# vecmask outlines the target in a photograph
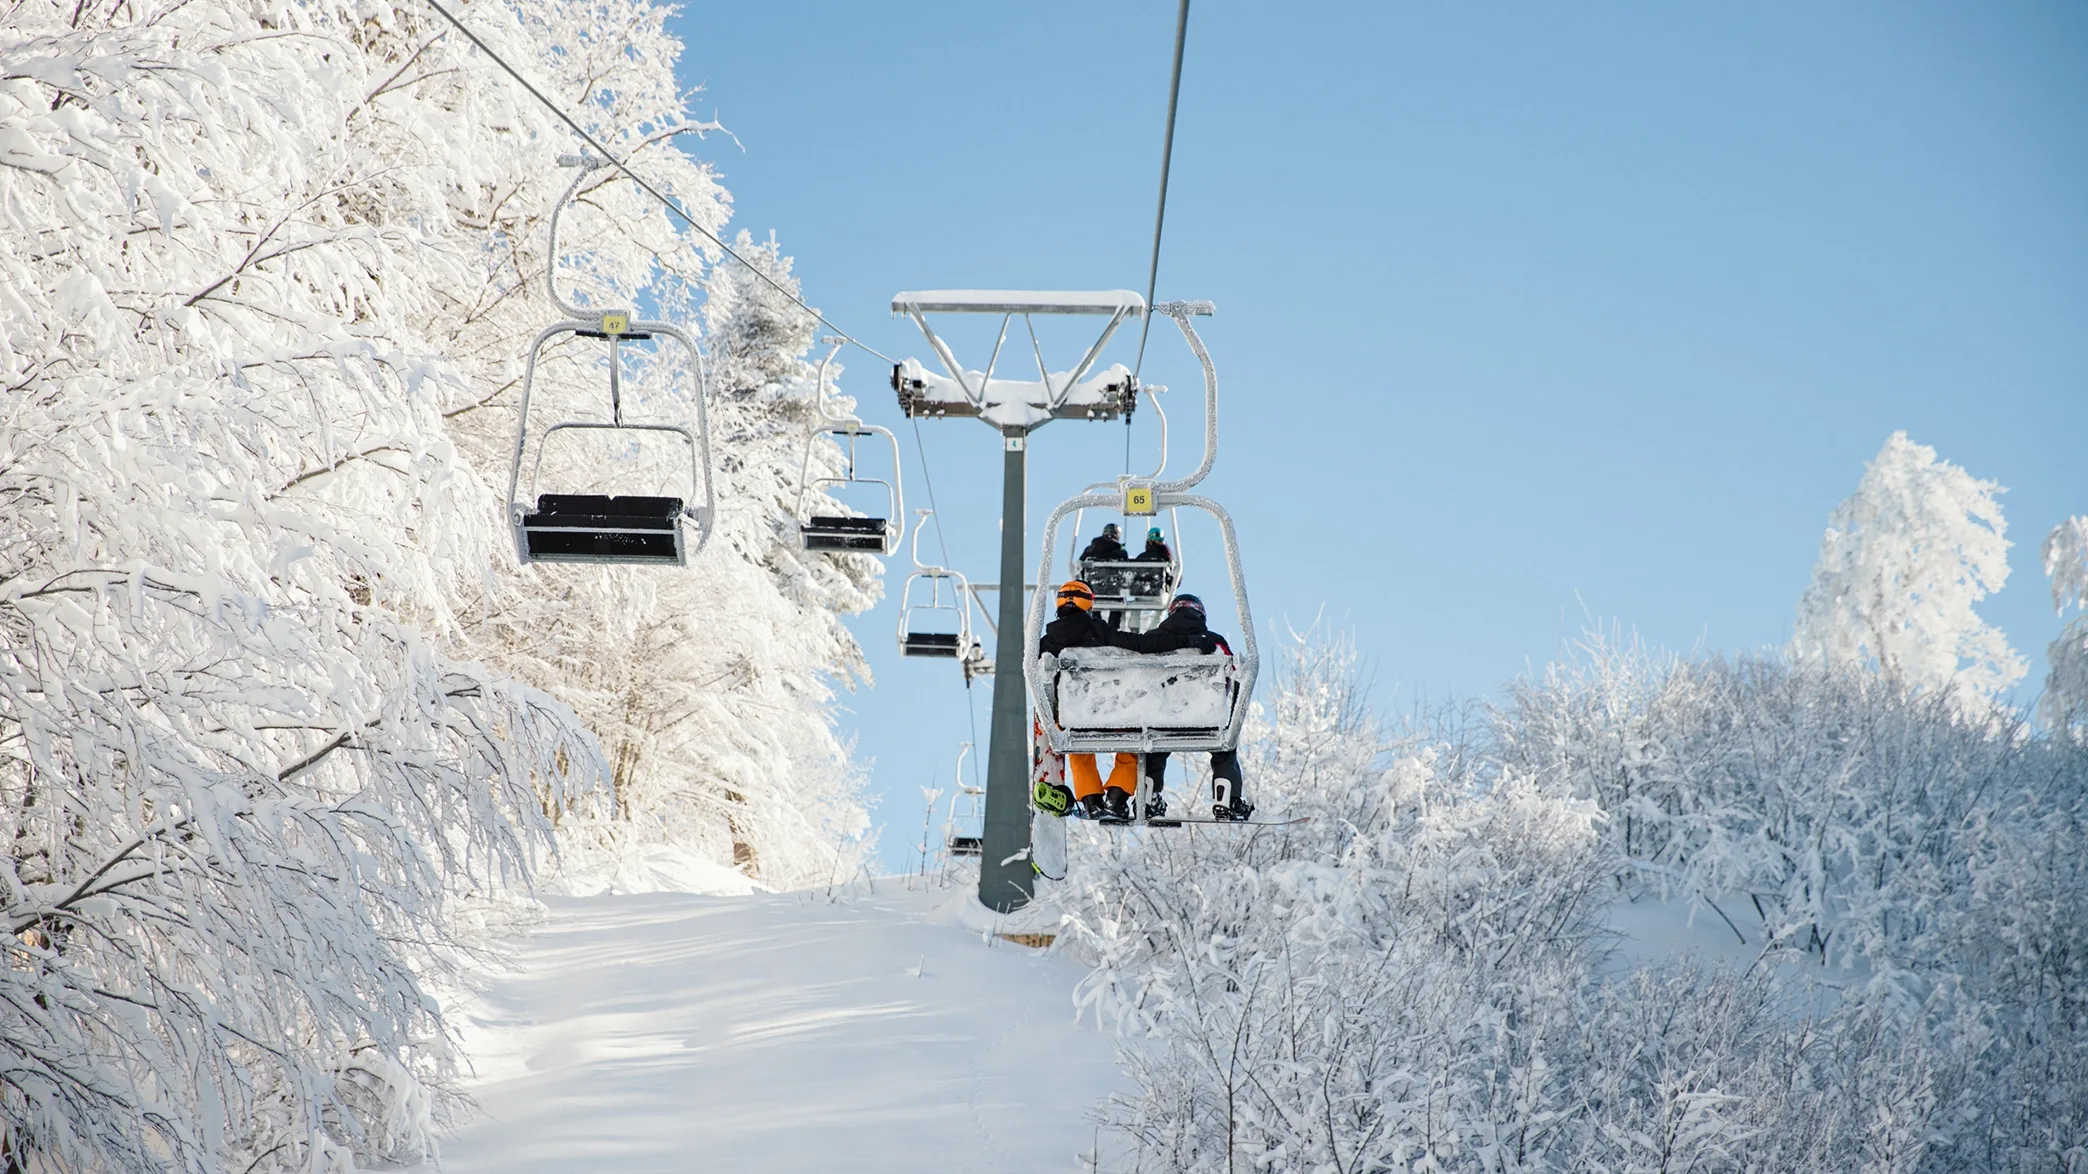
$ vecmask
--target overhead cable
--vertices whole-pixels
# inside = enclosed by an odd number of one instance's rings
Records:
[[[849,343],[890,364],[895,360],[850,335],[806,303],[795,293],[750,262],[694,218],[678,204],[633,170],[491,48],[438,0],[427,0],[429,6],[446,20],[541,104],[578,135],[607,162],[625,175],[689,226],[744,266],[761,280]]]
[[[1179,5],[1156,212],[1145,312],[1142,316],[1140,343],[1133,375],[1142,371],[1142,362],[1150,329],[1153,299],[1155,295],[1177,112],[1190,0],[1180,0]]]

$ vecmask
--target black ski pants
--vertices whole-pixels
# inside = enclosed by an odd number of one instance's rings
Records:
[[[1244,781],[1237,754],[1234,750],[1211,751],[1210,762],[1214,779],[1224,779],[1231,782],[1233,796],[1244,796]],[[1149,790],[1156,795],[1163,791],[1166,766],[1171,755],[1167,752],[1152,752],[1145,756],[1145,772]]]

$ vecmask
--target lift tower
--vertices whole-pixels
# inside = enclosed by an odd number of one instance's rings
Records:
[[[986,423],[1002,436],[1004,475],[997,633],[979,891],[982,904],[1005,913],[1026,905],[1033,893],[1028,802],[1030,709],[1026,693],[1024,630],[1026,440],[1030,432],[1055,419],[1127,420],[1135,408],[1138,383],[1130,370],[1119,363],[1091,375],[1095,362],[1120,324],[1145,314],[1144,299],[1132,291],[1050,291],[946,290],[897,293],[892,312],[906,315],[920,327],[946,374],[933,374],[912,358],[895,366],[891,380],[901,408],[909,418],[972,417]],[[1070,371],[1052,372],[1046,366],[1031,318],[1038,314],[1098,316],[1107,319],[1094,343]],[[965,369],[928,323],[927,315],[941,313],[1000,314],[1000,333],[984,371]],[[1023,318],[1039,379],[1015,381],[993,373],[1014,319]]]

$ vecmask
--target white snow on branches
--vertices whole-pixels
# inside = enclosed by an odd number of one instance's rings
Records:
[[[1832,513],[1810,584],[1800,602],[1792,647],[1798,657],[1821,664],[1868,666],[1918,690],[1958,690],[1961,710],[1973,716],[2023,678],[2028,666],[2009,646],[2003,632],[1979,619],[1973,605],[2005,584],[2008,577],[2006,527],[1997,498],[2001,486],[1975,478],[1898,431],[1868,465],[1855,493]]]
[[[1863,670],[1795,667],[1780,660],[1673,662],[1593,643],[1582,661],[1522,686],[1491,716],[1447,711],[1398,741],[1382,735],[1364,708],[1352,650],[1309,638],[1289,648],[1270,717],[1242,753],[1260,814],[1308,818],[1281,829],[1075,830],[1074,871],[1055,893],[1072,948],[1096,965],[1077,998],[1120,1032],[1122,1063],[1138,1089],[1101,1110],[1123,1169],[1166,1171],[2008,1171],[2069,1164],[2088,1144],[2088,1064],[2082,1063],[2088,916],[2088,757],[2080,747],[1960,719],[1948,693],[1914,695]],[[1604,914],[1616,902],[1729,902],[1759,958],[1740,971],[1684,954],[1633,967],[1613,956]]]
[[[721,539],[690,573],[555,568],[516,573],[501,500],[523,342],[557,314],[543,296],[544,228],[571,135],[421,6],[299,0],[155,0],[102,8],[23,0],[0,21],[0,829],[6,965],[0,969],[0,1152],[30,1168],[263,1172],[417,1160],[429,1152],[451,1055],[428,980],[451,964],[445,905],[454,894],[519,883],[560,826],[582,856],[631,837],[679,838],[772,884],[824,873],[863,843],[857,781],[832,733],[828,676],[859,673],[860,657],[833,612],[875,600],[876,560],[799,555],[788,519],[810,416],[803,316],[770,306],[659,208],[605,172],[582,196],[562,269],[586,297],[706,326],[712,338],[723,447]],[[710,127],[689,117],[662,8],[636,0],[469,5],[474,27],[714,229],[728,208],[707,167],[669,144]],[[545,402],[604,409],[600,363],[577,343],[553,357]],[[546,476],[653,474],[654,456],[636,448],[547,459]],[[638,407],[686,410],[654,363],[633,384]],[[779,276],[787,262],[749,246]]]
[[[2047,648],[2048,676],[2040,707],[2045,723],[2058,732],[2088,735],[2088,614],[2074,616]],[[2063,616],[2069,608],[2088,613],[2088,516],[2076,516],[2063,521],[2050,532],[2042,547],[2043,568],[2051,579],[2052,606]]]

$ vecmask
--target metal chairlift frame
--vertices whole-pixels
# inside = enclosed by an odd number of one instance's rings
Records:
[[[1204,454],[1199,467],[1187,477],[1169,481],[1132,476],[1118,479],[1115,493],[1084,492],[1058,505],[1045,524],[1042,566],[1054,565],[1058,536],[1068,517],[1088,508],[1121,507],[1125,491],[1138,487],[1152,490],[1154,511],[1188,509],[1204,511],[1217,522],[1241,628],[1232,663],[1228,719],[1223,725],[1182,730],[1159,727],[1066,728],[1057,721],[1057,680],[1036,650],[1046,618],[1046,594],[1040,591],[1029,607],[1025,635],[1025,670],[1035,711],[1050,747],[1055,753],[1211,751],[1237,749],[1260,664],[1255,629],[1232,519],[1218,502],[1189,492],[1208,474],[1215,461],[1217,438],[1217,381],[1214,365],[1189,319],[1193,315],[1212,313],[1209,302],[1172,302],[1154,306],[1152,311],[1173,318],[1202,366],[1205,386]]]
[[[829,338],[832,348],[819,364],[817,408],[821,422],[809,438],[800,477],[801,492],[795,513],[804,550],[895,554],[904,534],[903,457],[896,435],[885,427],[863,424],[858,418],[829,411],[828,368],[846,340]],[[859,522],[867,519],[812,514],[814,499],[823,486],[876,485],[885,488],[888,505],[882,533],[835,523]],[[891,449],[892,481],[856,476],[858,439],[872,435],[882,436]],[[812,477],[812,463],[822,436],[846,437],[844,475]]]
[[[1130,291],[1054,291],[942,290],[901,292],[893,297],[892,312],[906,315],[919,327],[948,374],[947,378],[930,373],[911,360],[894,366],[891,382],[907,417],[978,417],[999,429],[1025,432],[1051,419],[1114,420],[1135,410],[1137,380],[1121,363],[1092,378],[1085,378],[1118,328],[1144,313],[1143,298]],[[1074,369],[1054,377],[1045,364],[1032,319],[1034,315],[1108,315],[1108,321]],[[967,372],[924,316],[940,312],[1002,314],[999,335],[984,372]],[[1040,378],[1034,382],[996,378],[994,372],[1014,317],[1023,317]],[[1008,392],[1035,388],[1037,399],[1024,396],[1019,411]],[[1000,395],[989,394],[999,384]]]
[[[901,655],[964,660],[974,642],[970,620],[971,590],[968,581],[961,573],[939,566],[922,563],[917,552],[921,534],[933,510],[916,510],[917,519],[910,552],[915,569],[903,583],[896,633]],[[955,642],[945,651],[940,644],[920,651],[911,650],[908,641],[913,634],[911,622],[915,612],[956,612],[958,622]],[[925,605],[912,603],[915,582],[924,580],[931,584],[931,601]],[[941,584],[947,581],[955,582],[954,602],[946,605],[941,602]]]
[[[969,741],[962,743],[955,767],[954,787],[944,827],[946,848],[950,856],[981,856],[983,851],[984,787],[964,782],[963,767],[965,759],[973,750],[973,744]],[[975,836],[959,834],[960,805],[966,809],[962,819],[980,824],[980,834]]]
[[[554,207],[550,221],[546,286],[553,303],[569,317],[542,330],[531,345],[526,363],[507,498],[520,563],[683,564],[706,545],[713,529],[715,497],[706,405],[707,389],[701,349],[687,333],[667,322],[633,321],[626,311],[591,312],[565,301],[556,287],[558,229],[562,213],[590,172],[608,163],[591,155],[561,156],[559,166],[581,169]],[[611,417],[608,422],[576,420],[559,422],[541,431],[530,475],[529,497],[542,505],[536,491],[543,453],[552,434],[566,430],[660,432],[679,435],[689,447],[691,495],[700,483],[703,495],[701,506],[691,506],[685,497],[680,513],[667,519],[673,534],[673,556],[588,553],[532,553],[531,533],[566,533],[658,535],[658,527],[600,525],[586,528],[531,526],[528,519],[543,516],[518,496],[523,460],[529,436],[528,419],[539,355],[547,343],[566,334],[604,339],[609,343]],[[660,335],[681,343],[691,377],[695,425],[627,422],[622,419],[620,343],[625,339],[641,340]],[[687,519],[698,531],[693,552],[686,547],[680,526]]]

